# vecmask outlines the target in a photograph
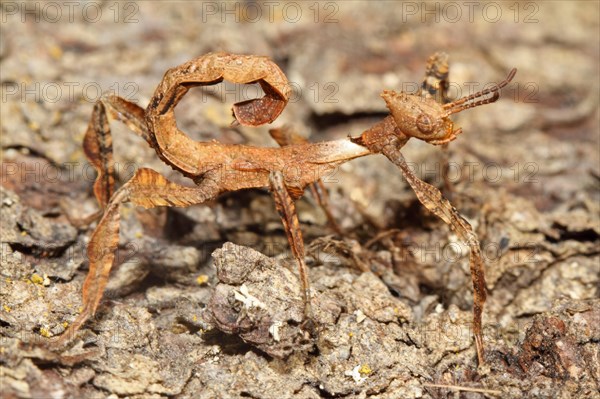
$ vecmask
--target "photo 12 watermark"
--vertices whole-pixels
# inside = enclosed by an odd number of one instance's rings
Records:
[[[140,10],[138,3],[133,1],[18,1],[3,1],[0,6],[0,22],[5,23],[15,19],[23,23],[73,23],[81,21],[87,23],[97,23],[102,21],[118,23],[139,23]]]
[[[527,162],[514,162],[511,164],[503,164],[491,161],[487,162],[470,161],[458,162],[450,161],[446,163],[438,162],[429,162],[421,164],[413,162],[407,162],[412,171],[428,182],[435,184],[465,182],[472,183],[478,180],[483,180],[488,183],[495,184],[508,181],[516,183],[527,184],[536,184],[540,183],[539,175],[539,164],[533,161]]]
[[[407,163],[413,172],[431,184],[438,185],[446,183],[474,182],[482,180],[490,184],[498,184],[506,182],[512,182],[520,184],[541,184],[541,179],[539,175],[539,164],[535,162],[517,162],[507,165],[494,162],[480,162],[470,161],[458,162],[450,161],[446,163],[438,162],[417,163],[413,162]],[[23,184],[51,184],[72,183],[78,181],[94,182],[98,176],[95,167],[87,162],[71,161],[58,164],[43,160],[5,160],[1,165],[1,183],[16,182]],[[317,165],[309,171],[304,170],[292,160],[290,162],[270,163],[262,164],[274,170],[281,170],[290,182],[300,184],[304,181],[315,181],[319,179],[325,184],[340,184],[340,166]],[[232,170],[229,166],[218,163],[204,163],[203,168],[207,171],[211,171],[217,180],[224,181],[245,180],[248,176],[239,174],[237,170]],[[127,182],[141,166],[137,162],[129,161],[117,161],[113,165],[114,174]]]
[[[72,161],[58,164],[45,161],[9,161],[1,162],[1,183],[5,184],[9,182],[17,182],[21,184],[58,184],[71,183],[79,181],[95,182],[97,175],[95,167],[91,164],[87,162]],[[130,179],[141,166],[134,162],[115,162],[113,166],[115,174],[126,180]]]
[[[23,255],[30,257],[30,259],[48,259],[51,257],[55,259],[60,259],[61,263],[68,264],[71,262],[97,262],[106,256],[114,254],[115,264],[121,264],[133,262],[140,262],[142,258],[141,243],[134,241],[123,242],[115,249],[104,248],[100,249],[87,248],[89,247],[78,242],[66,245],[63,243],[50,243],[46,241],[41,241],[27,238],[20,242],[4,241],[0,242],[0,259],[4,265],[9,261],[11,257]]]
[[[469,1],[445,1],[429,2],[407,1],[399,1],[397,5],[401,8],[401,19],[403,23],[418,21],[422,23],[457,23],[462,22],[473,23],[480,20],[490,23],[509,22],[530,24],[539,23],[539,16],[540,6],[538,2],[530,1],[523,2]]]
[[[503,87],[501,99],[510,99],[515,102],[526,103],[539,103],[539,85],[535,82],[524,82],[514,81]],[[448,97],[452,99],[457,99],[469,96],[473,94],[484,90],[491,89],[499,82],[489,82],[485,83],[478,81],[466,81],[462,82],[448,81]],[[418,95],[421,91],[422,82],[407,81],[403,81],[393,90],[404,92],[408,94]]]
[[[216,21],[222,23],[238,23],[242,22],[249,23],[267,22],[271,23],[278,22],[283,22],[292,24],[301,22],[324,23],[338,23],[339,3],[334,1],[297,2],[293,1],[202,1],[201,21],[204,23]]]
[[[123,98],[128,101],[137,102],[138,98],[139,87],[137,83],[133,82],[116,82],[99,84],[99,82],[90,81],[86,82],[76,81],[61,81],[59,82],[13,82],[4,84],[2,92],[2,104],[11,101],[16,101],[24,103],[29,102],[43,103],[76,102],[81,100],[92,104],[99,100],[103,95],[115,95]]]
[[[201,103],[205,103],[211,100],[217,99],[222,102],[228,104],[232,104],[263,97],[265,94],[259,84],[235,84],[227,82],[221,84],[198,87],[200,94],[194,98],[194,102],[198,103],[198,96]],[[314,81],[301,84],[293,81],[287,81],[287,88],[290,94],[287,103],[303,102],[310,103],[339,103],[340,101],[338,94],[340,90],[338,83],[331,81],[324,82]],[[136,92],[129,93],[126,93],[131,96]],[[129,89],[129,87],[123,87]]]

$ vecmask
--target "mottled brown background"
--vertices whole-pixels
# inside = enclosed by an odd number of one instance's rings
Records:
[[[0,320],[0,388],[3,397],[108,397],[397,398],[494,397],[597,398],[600,378],[599,222],[599,4],[593,1],[452,2],[364,1],[330,2],[0,2],[1,157],[2,161]],[[219,285],[210,253],[228,241],[238,244],[216,254],[220,263],[244,271],[260,260],[269,273],[255,273],[245,284],[272,311],[289,311],[299,304],[294,262],[284,261],[287,243],[269,195],[259,190],[226,195],[213,203],[184,210],[143,212],[130,207],[124,210],[121,258],[96,319],[89,322],[71,348],[60,357],[39,347],[48,337],[59,335],[80,307],[80,287],[87,268],[84,249],[92,229],[77,230],[65,216],[64,210],[81,217],[97,209],[91,193],[94,174],[87,165],[80,145],[94,101],[107,89],[145,106],[165,70],[211,50],[272,56],[291,80],[297,93],[275,125],[289,123],[313,141],[356,135],[386,114],[385,104],[378,96],[383,89],[412,90],[421,82],[426,58],[437,50],[450,53],[452,96],[464,95],[503,78],[512,66],[520,71],[497,103],[468,111],[455,117],[464,132],[450,147],[452,201],[476,228],[485,252],[489,297],[484,316],[488,363],[477,370],[470,329],[472,300],[467,255],[446,226],[422,209],[397,169],[382,157],[370,157],[347,164],[326,180],[336,218],[348,232],[346,239],[332,238],[324,216],[308,195],[299,204],[322,332],[314,345],[284,349],[267,334],[263,345],[215,330],[203,309]],[[197,139],[274,146],[265,128],[230,130],[230,104],[256,92],[226,86],[221,103],[211,94],[194,89],[178,108],[179,125]],[[139,166],[150,166],[177,180],[136,135],[116,123],[112,125],[121,181]],[[411,140],[403,152],[422,178],[441,187],[441,149]],[[355,268],[360,261],[382,274],[385,281]],[[362,365],[362,383],[346,374]],[[277,257],[280,266],[248,248]],[[373,243],[368,241],[391,229],[396,229]],[[196,278],[205,274],[209,282],[200,285]],[[457,391],[456,386],[485,392]]]

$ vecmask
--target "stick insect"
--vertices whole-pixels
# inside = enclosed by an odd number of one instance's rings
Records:
[[[194,141],[177,127],[174,109],[191,87],[217,84],[225,80],[237,84],[259,84],[265,96],[233,104],[232,112],[236,122],[246,126],[256,126],[273,122],[283,110],[291,94],[290,85],[280,68],[267,57],[224,53],[208,53],[167,71],[154,93],[146,109],[115,95],[103,95],[95,104],[83,143],[85,154],[98,173],[93,192],[101,209],[96,216],[101,217],[88,244],[89,271],[82,287],[82,311],[56,342],[60,346],[66,344],[89,318],[95,314],[106,286],[119,241],[120,206],[127,202],[147,208],[166,206],[186,207],[213,199],[222,193],[250,188],[268,188],[272,194],[286,232],[290,248],[298,266],[303,295],[305,319],[310,320],[312,315],[308,272],[304,257],[304,244],[295,204],[306,188],[345,162],[368,155],[381,154],[397,165],[423,205],[449,225],[470,248],[470,266],[474,291],[474,332],[478,361],[483,364],[482,311],[486,296],[483,263],[478,239],[470,225],[441,194],[438,189],[420,180],[410,169],[400,150],[413,136],[436,146],[453,141],[462,131],[455,128],[449,116],[467,109],[495,102],[501,89],[513,79],[517,69],[512,69],[507,78],[493,87],[443,105],[431,98],[387,90],[381,94],[391,114],[358,136],[318,143],[278,141],[285,146],[268,148],[245,145]],[[151,146],[161,160],[193,181],[195,187],[183,186],[170,181],[152,169],[139,168],[131,179],[116,190],[112,142],[109,119],[121,121]]]

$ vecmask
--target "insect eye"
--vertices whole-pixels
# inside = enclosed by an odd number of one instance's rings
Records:
[[[416,124],[419,131],[425,134],[427,134],[431,133],[433,129],[433,125],[430,119],[427,115],[423,114],[421,114],[417,117],[416,122]]]

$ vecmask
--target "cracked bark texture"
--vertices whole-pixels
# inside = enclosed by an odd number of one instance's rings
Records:
[[[66,7],[58,19],[43,2],[26,9],[20,2],[3,2],[0,9],[1,150],[0,389],[5,397],[86,397],[423,398],[478,397],[595,398],[600,387],[600,269],[600,169],[598,111],[599,5],[593,2],[544,2],[496,3],[503,15],[496,20],[489,9],[463,7],[460,19],[436,2],[357,2],[283,3],[273,6],[250,2],[231,3],[227,14],[222,3],[125,2],[117,12],[111,3],[97,3],[101,17],[92,21],[75,5],[72,21]],[[451,201],[477,230],[486,263],[488,298],[483,317],[488,364],[477,369],[471,327],[472,296],[467,251],[442,223],[422,208],[396,168],[382,156],[355,160],[323,179],[331,194],[332,212],[347,236],[335,236],[309,193],[297,205],[306,245],[318,335],[310,337],[301,329],[302,297],[295,264],[269,193],[248,191],[227,194],[208,204],[182,209],[144,211],[128,206],[124,212],[117,263],[95,319],[87,323],[69,350],[59,354],[42,348],[45,340],[60,333],[79,311],[81,285],[87,269],[85,250],[91,231],[69,222],[94,212],[93,168],[85,164],[81,143],[98,91],[112,91],[145,107],[166,69],[212,50],[271,56],[293,83],[293,100],[271,127],[231,127],[231,104],[259,94],[227,85],[222,91],[193,90],[176,109],[179,127],[196,139],[275,146],[267,130],[288,123],[313,142],[358,134],[386,115],[383,89],[410,90],[419,86],[428,56],[440,49],[450,54],[451,95],[465,95],[503,78],[509,68],[518,67],[517,82],[509,85],[498,103],[465,112],[454,119],[464,132],[450,147]],[[179,183],[186,181],[160,162],[144,141],[116,122],[111,124],[120,185],[137,169],[147,165]],[[440,149],[412,140],[402,152],[417,174],[430,183],[442,188]],[[482,390],[459,393],[449,386]],[[291,13],[296,6],[301,12],[297,21]],[[250,13],[259,5],[261,18]]]

